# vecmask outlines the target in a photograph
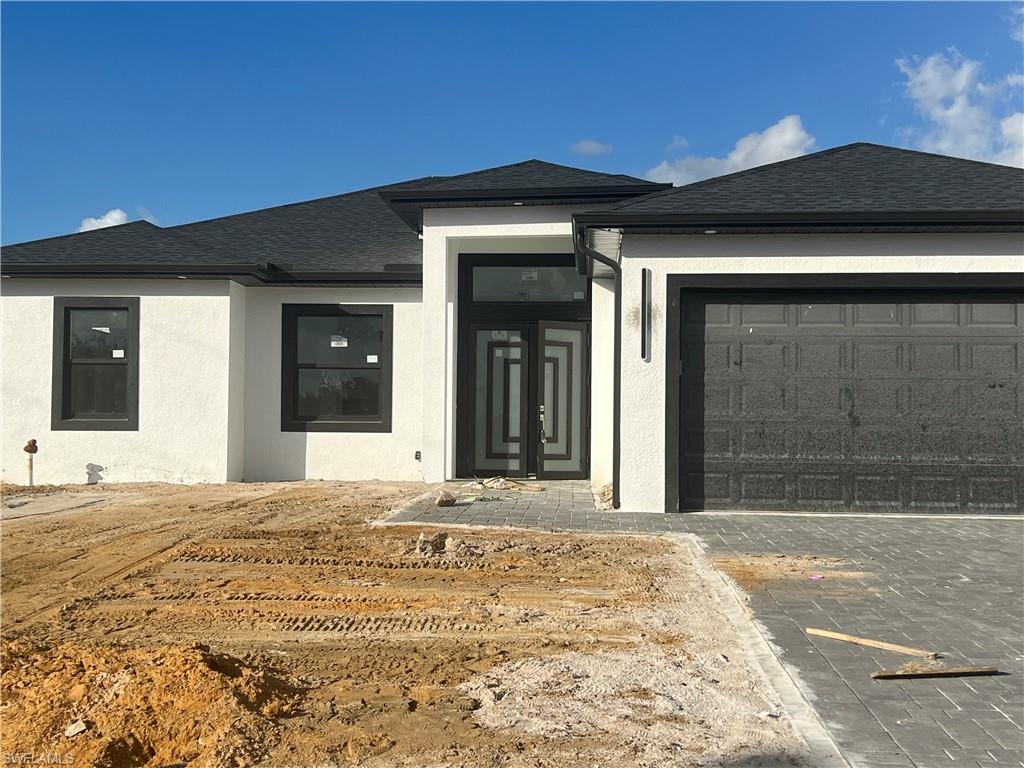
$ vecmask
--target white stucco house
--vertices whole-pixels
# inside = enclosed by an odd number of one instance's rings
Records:
[[[4,481],[24,482],[24,443],[36,438],[35,482],[368,479],[441,480],[492,475],[590,479],[596,488],[613,482],[617,508],[650,512],[707,509],[1022,513],[1024,505],[1024,170],[860,142],[678,188],[532,160],[462,175],[427,178],[174,227],[138,222],[2,248],[2,463]]]

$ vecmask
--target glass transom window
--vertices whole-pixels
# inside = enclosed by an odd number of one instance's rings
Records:
[[[562,303],[587,302],[588,277],[582,275],[572,266],[473,266],[473,302]]]

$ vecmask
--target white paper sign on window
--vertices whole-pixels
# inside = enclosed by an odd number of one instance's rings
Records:
[[[538,278],[538,271],[535,269],[530,269],[526,270],[521,270],[521,281],[536,281]]]
[[[366,357],[366,363],[378,363],[378,355],[372,354],[368,354]]]
[[[92,327],[91,329],[95,331],[103,333],[108,334],[111,332],[109,327]]]
[[[125,351],[122,349],[113,349],[112,352],[112,358],[125,358]]]
[[[341,335],[332,335],[330,340],[330,344],[331,348],[348,348],[348,339]]]

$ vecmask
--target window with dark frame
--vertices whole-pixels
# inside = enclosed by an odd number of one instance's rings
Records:
[[[389,432],[391,428],[392,358],[392,307],[388,305],[333,305],[283,304],[282,321],[282,400],[281,431],[326,431]]]
[[[138,429],[138,376],[139,298],[55,297],[54,303],[53,385],[52,390],[52,430],[116,430],[133,431]]]

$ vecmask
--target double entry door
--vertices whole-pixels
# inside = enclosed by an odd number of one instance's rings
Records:
[[[589,322],[536,321],[470,323],[469,368],[466,380],[472,401],[469,405],[468,436],[471,445],[469,469],[476,476],[532,476],[555,479],[585,478],[588,474]]]

